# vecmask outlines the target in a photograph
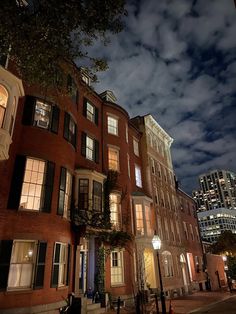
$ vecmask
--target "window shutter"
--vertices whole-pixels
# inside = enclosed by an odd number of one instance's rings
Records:
[[[54,252],[53,263],[52,272],[51,283],[51,287],[57,287],[58,285],[59,268],[60,252],[60,244],[58,243],[56,243],[54,247]]]
[[[98,125],[98,112],[99,112],[97,107],[95,107],[95,124]]]
[[[66,182],[66,169],[63,167],[61,167],[60,181],[60,185],[59,190],[60,190],[59,194],[59,198],[57,214],[62,216],[64,212],[64,202],[65,198]]]
[[[68,287],[70,280],[70,268],[71,262],[70,264],[71,254],[71,246],[72,245],[68,244],[68,248],[67,263],[67,271],[66,280],[66,284]]]
[[[88,99],[84,98],[83,103],[83,116],[86,117],[87,117],[87,100]]]
[[[96,140],[94,140],[94,149],[95,147],[94,153],[95,157],[94,155],[95,158],[94,159],[96,163],[99,163],[99,142]]]
[[[22,124],[25,125],[33,125],[35,109],[36,98],[32,96],[26,96],[25,99],[23,114],[22,120]]]
[[[34,289],[38,289],[43,288],[44,281],[45,263],[46,254],[47,244],[46,242],[39,242],[38,247],[38,251],[36,265],[35,269],[34,284]]]
[[[68,140],[69,140],[69,129],[70,115],[66,112],[65,111],[64,122],[64,138]]]
[[[77,126],[75,123],[75,131],[73,135],[72,141],[72,145],[76,148],[77,138]]]
[[[52,109],[52,114],[51,127],[51,131],[55,133],[58,133],[59,120],[60,114],[60,108],[59,110],[58,106],[53,106]]]
[[[8,277],[10,265],[11,253],[12,249],[12,245],[13,241],[11,240],[4,240],[0,241],[0,290],[5,290],[7,287]]]
[[[81,137],[81,155],[85,157],[86,155],[86,133],[82,132]]]
[[[19,156],[16,156],[14,168],[12,178],[9,195],[8,203],[7,207],[10,209],[18,209],[19,207],[20,200],[22,187],[24,176],[26,160],[26,156],[17,155]]]
[[[47,161],[47,169],[45,178],[44,193],[43,201],[42,212],[47,212],[48,214],[51,210],[51,204],[53,188],[54,176],[55,164],[52,162]]]

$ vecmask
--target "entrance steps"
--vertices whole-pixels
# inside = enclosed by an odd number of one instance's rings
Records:
[[[92,303],[92,300],[91,299],[87,299],[87,309],[86,313],[89,314],[101,314],[106,312],[106,309],[105,308],[101,308],[101,304],[99,303]]]

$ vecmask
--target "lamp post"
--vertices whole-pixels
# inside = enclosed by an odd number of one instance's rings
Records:
[[[160,295],[162,310],[162,314],[166,314],[166,310],[165,297],[163,289],[163,286],[161,273],[160,262],[159,255],[159,251],[161,247],[161,241],[159,237],[160,236],[154,235],[153,239],[152,240],[152,244],[155,251],[156,249],[157,254],[158,266],[159,277],[160,283]]]

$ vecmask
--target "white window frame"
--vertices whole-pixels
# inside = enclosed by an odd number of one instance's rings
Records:
[[[135,164],[135,178],[136,186],[140,187],[141,189],[142,187],[142,178],[141,167],[139,165]]]
[[[37,251],[37,241],[33,240],[14,240],[13,242],[11,254],[11,258],[9,270],[8,279],[7,290],[21,290],[32,289],[33,282],[34,276],[34,271],[36,259]],[[12,267],[13,269],[14,265],[21,265],[20,274],[20,276],[18,272],[18,280],[22,280],[22,273],[27,270],[24,270],[24,269],[26,265],[30,266],[31,264],[30,277],[30,281],[29,285],[23,286],[18,285],[12,286],[10,286],[10,282],[12,279],[15,283],[16,281],[16,275],[12,276],[11,272],[13,272]],[[28,257],[24,255],[24,258],[29,258],[29,261],[19,262],[21,261],[13,261],[14,259],[14,253],[18,254],[19,256],[20,252],[14,252],[18,243],[32,243],[33,245],[33,250],[29,250],[28,253]],[[32,253],[32,259],[30,262],[30,256]],[[28,268],[27,274],[28,272],[30,267],[26,267]]]
[[[108,115],[107,118],[107,129],[108,133],[114,135],[118,136],[118,118],[117,118],[113,116]]]
[[[133,149],[134,153],[138,158],[139,156],[139,141],[135,138],[133,138]]]
[[[53,260],[55,260],[56,246],[56,244],[60,244],[60,251],[59,262],[57,263],[54,262],[54,265],[59,265],[58,278],[58,287],[66,286],[67,273],[68,261],[68,244],[59,242],[55,242],[54,251],[54,255]],[[64,250],[65,249],[65,259],[66,260],[62,261],[62,246]],[[63,268],[64,270],[64,275],[62,272]]]
[[[111,267],[111,286],[116,286],[125,284],[124,283],[124,260],[123,251],[117,250],[115,250],[111,252],[111,261],[110,259]]]
[[[64,206],[63,217],[65,218],[69,218],[69,210],[71,201],[72,191],[72,175],[66,168],[66,187],[65,191]]]
[[[120,169],[119,151],[120,150],[114,147],[108,146],[108,168],[112,170],[119,171]],[[110,153],[114,153],[117,157],[117,159],[113,159],[109,158],[111,157]],[[113,166],[114,165],[116,166]]]
[[[92,161],[94,160],[94,139],[86,134],[86,158]]]
[[[46,171],[46,162],[43,160],[38,159],[29,157],[27,157],[26,162],[24,176],[21,193],[19,209],[24,210],[28,210],[39,211],[41,208],[42,196]],[[40,167],[40,171],[38,171],[36,171],[36,167],[33,172],[32,166],[33,168],[36,161],[38,164],[38,170],[39,170]],[[29,199],[32,203],[33,201],[33,206],[28,205]],[[40,181],[39,183],[39,179],[40,177]],[[26,206],[23,205],[26,204]]]

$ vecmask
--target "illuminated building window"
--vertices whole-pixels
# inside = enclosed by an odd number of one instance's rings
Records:
[[[111,252],[111,285],[119,285],[124,283],[124,277],[123,258],[123,251],[117,251],[116,250]]]
[[[108,132],[109,134],[118,135],[118,119],[114,117],[108,116],[107,119],[108,128]]]
[[[137,165],[135,165],[135,176],[136,186],[141,187],[142,187],[142,181],[141,172],[141,168]]]
[[[111,195],[110,193],[110,218],[113,229],[114,227],[116,230],[120,229],[121,224],[120,217],[120,195],[112,193]]]
[[[135,205],[136,221],[136,230],[138,235],[144,235],[144,228],[143,213],[142,206],[141,204],[137,204]]]
[[[108,147],[108,168],[112,170],[119,171],[119,150],[111,147]]]
[[[8,93],[6,89],[1,85],[0,86],[0,128],[4,127],[3,126],[5,114],[6,109],[7,105],[8,97]]]
[[[34,268],[36,257],[36,241],[21,241],[15,240],[13,244],[9,271],[8,280],[8,289],[10,290],[31,288],[33,283],[33,276]]]

